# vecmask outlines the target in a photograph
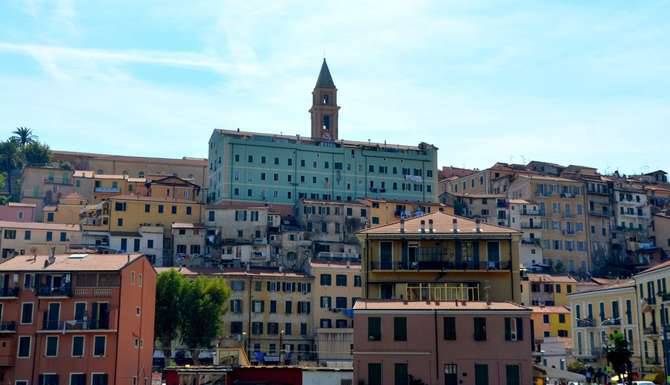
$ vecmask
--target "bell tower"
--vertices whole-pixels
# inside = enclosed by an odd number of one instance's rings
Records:
[[[340,108],[337,104],[337,90],[335,86],[325,59],[325,57],[313,92],[313,101],[312,106],[309,111],[311,115],[311,137],[314,139],[331,140],[338,140],[338,112]]]

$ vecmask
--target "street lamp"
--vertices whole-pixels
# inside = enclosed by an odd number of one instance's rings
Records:
[[[279,334],[279,361],[280,365],[282,364],[283,360],[283,358],[282,360],[284,350],[283,345],[283,339],[285,332],[284,330],[281,330]]]

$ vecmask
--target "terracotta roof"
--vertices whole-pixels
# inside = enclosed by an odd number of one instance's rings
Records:
[[[57,210],[57,206],[44,206],[42,210],[44,211],[42,212],[56,212]]]
[[[11,202],[10,202],[7,205],[7,206],[12,207],[17,207],[36,208],[37,206],[38,205],[31,203]]]
[[[533,313],[552,313],[569,314],[570,310],[565,306],[530,306],[530,309],[532,309]]]
[[[587,288],[584,290],[580,290],[569,295],[577,295],[602,291],[615,289],[626,288],[634,288],[635,284],[634,280],[630,279],[632,280],[619,281],[615,283],[606,285],[602,285],[596,286],[592,288]]]
[[[348,268],[353,269],[360,270],[361,266],[360,261],[348,261],[350,262],[339,260],[334,261],[332,260],[322,260],[324,259],[314,260],[314,259],[310,261],[310,266],[318,268]]]
[[[159,272],[167,271],[174,269],[186,276],[195,276],[199,275],[229,277],[254,277],[289,278],[310,278],[310,276],[301,272],[285,272],[261,270],[253,268],[248,271],[244,269],[227,268],[223,270],[209,268],[187,267],[176,268],[172,267],[167,267],[165,268],[155,268]]]
[[[519,232],[509,228],[482,223],[480,225],[480,233],[476,233],[476,221],[465,218],[447,214],[443,212],[436,212],[430,214],[405,220],[404,224],[405,234],[420,234],[420,230],[421,222],[424,221],[426,234],[429,234],[429,220],[433,220],[433,224],[434,234],[454,234],[453,229],[453,221],[456,220],[459,229],[457,234],[488,234],[492,233],[501,234],[513,234]],[[359,231],[363,234],[400,234],[400,221],[386,225]]]
[[[118,271],[131,262],[142,257],[142,254],[60,254],[55,256],[55,262],[45,267],[45,262],[49,257],[46,255],[39,255],[36,257],[23,255],[12,258],[0,263],[0,271],[60,271],[64,272],[73,271]]]
[[[527,275],[529,282],[552,282],[573,283],[577,283],[576,279],[569,276],[564,276],[545,274],[535,274],[531,273]]]
[[[108,199],[113,200],[125,200],[146,201],[162,203],[168,204],[171,203],[180,203],[197,205],[201,204],[198,201],[173,199],[148,196],[144,196],[124,194],[125,195],[117,195],[109,197]]]
[[[507,201],[512,204],[535,204],[526,200],[520,199],[511,199]]]
[[[82,195],[77,192],[71,192],[60,199],[70,199],[85,200],[85,199]]]
[[[460,310],[467,311],[478,310],[485,311],[489,310],[494,311],[506,310],[521,311],[529,311],[532,309],[510,302],[491,302],[490,304],[486,302],[464,301],[466,302],[456,301],[443,301],[437,302],[415,301],[389,300],[384,300],[358,299],[353,310],[396,310],[400,311],[405,310]]]
[[[0,221],[0,228],[13,228],[17,229],[38,230],[49,230],[72,231],[80,231],[80,225],[62,224],[49,223],[33,222],[20,222],[4,221]]]
[[[466,198],[488,199],[505,198],[506,198],[506,194],[497,194],[475,193],[456,193],[446,192],[450,195]]]
[[[535,175],[519,174],[518,176],[522,178],[525,178],[533,180],[542,180],[560,182],[564,182],[581,183],[581,182],[571,179],[566,178],[556,177],[541,175]]]
[[[180,159],[176,158],[143,157],[137,156],[115,155],[69,151],[53,150],[52,153],[57,158],[62,155],[67,156],[79,156],[100,159],[123,161],[143,162],[148,163],[167,163],[179,165],[183,165],[185,164],[206,167],[207,165],[207,158],[202,158],[184,157]]]
[[[188,229],[186,228],[199,229],[204,228],[205,226],[201,224],[185,223],[173,223],[171,227],[174,229]]]
[[[655,271],[669,267],[670,267],[670,259],[659,264],[642,271],[636,275],[638,275],[643,274]]]

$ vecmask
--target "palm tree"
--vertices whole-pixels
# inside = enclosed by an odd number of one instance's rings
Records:
[[[12,196],[12,175],[13,171],[20,167],[22,158],[21,152],[17,146],[17,142],[12,140],[8,140],[4,142],[0,142],[0,171],[6,172],[6,178],[8,189],[8,194]]]
[[[16,135],[12,137],[17,143],[22,149],[25,145],[36,142],[37,136],[33,135],[32,129],[25,127],[19,127],[12,133]]]

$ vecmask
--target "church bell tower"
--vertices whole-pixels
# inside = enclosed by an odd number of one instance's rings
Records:
[[[338,140],[338,112],[340,108],[337,104],[337,90],[335,86],[325,59],[325,57],[313,92],[313,101],[312,106],[309,111],[311,115],[311,137],[314,139],[320,139],[328,141]]]

